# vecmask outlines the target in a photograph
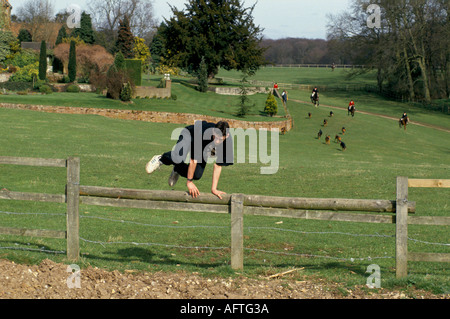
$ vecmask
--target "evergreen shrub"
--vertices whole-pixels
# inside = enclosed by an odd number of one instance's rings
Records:
[[[269,93],[265,103],[265,107],[264,112],[266,112],[271,117],[277,114],[278,110],[278,106],[275,98],[273,94],[271,93]]]

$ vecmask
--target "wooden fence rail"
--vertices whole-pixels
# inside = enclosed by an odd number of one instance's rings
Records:
[[[66,210],[67,222],[66,231],[12,228],[0,227],[0,234],[26,236],[50,238],[67,239],[67,257],[71,260],[77,260],[79,257],[79,213],[78,209],[79,197],[80,165],[80,158],[56,159],[26,158],[14,157],[6,157],[0,156],[0,164],[4,164],[26,166],[49,167],[66,168],[67,172],[66,194],[47,194],[20,192],[9,191],[5,189],[0,191],[0,199],[24,201],[50,202],[57,203],[67,203],[67,212]]]
[[[408,216],[406,205],[408,201],[408,187],[429,187],[450,188],[450,180],[443,180],[437,179],[433,180],[429,179],[409,179],[406,177],[397,177],[397,197],[396,230],[396,274],[397,278],[403,278],[407,276],[407,261],[414,261],[441,262],[450,262],[450,253],[416,253],[408,252],[408,247],[407,243],[408,239],[407,234],[408,225],[414,224],[429,225],[450,225],[450,217],[412,217]]]
[[[231,267],[237,270],[243,269],[244,238],[243,233],[244,215],[269,216],[333,221],[379,223],[396,223],[396,273],[399,278],[407,275],[407,261],[437,261],[450,262],[450,254],[407,253],[407,228],[409,224],[434,225],[450,225],[450,217],[414,216],[416,204],[408,200],[408,187],[450,187],[450,180],[420,180],[397,177],[397,197],[395,201],[387,200],[309,198],[278,197],[238,194],[224,195],[222,200],[211,194],[205,194],[193,199],[187,192],[112,188],[80,185],[80,158],[70,158],[66,160],[54,160],[0,157],[0,164],[67,167],[66,195],[23,193],[0,190],[0,199],[43,201],[67,203],[67,231],[27,230],[0,227],[0,234],[67,238],[67,255],[69,260],[77,260],[79,256],[79,204],[157,210],[191,211],[230,214],[231,218]]]

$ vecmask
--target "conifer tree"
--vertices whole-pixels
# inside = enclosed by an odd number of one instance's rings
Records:
[[[39,66],[39,75],[38,75],[40,80],[44,80],[46,79],[47,69],[47,56],[46,43],[47,42],[43,41],[41,43],[40,53]]]
[[[26,29],[20,29],[18,36],[19,43],[24,42],[32,42],[32,37],[30,32]]]
[[[199,91],[204,93],[207,92],[208,86],[208,79],[207,66],[204,57],[203,56],[200,64],[200,68],[197,76],[198,80],[198,89]]]
[[[237,114],[237,116],[241,117],[245,117],[249,112],[251,108],[255,106],[254,102],[253,104],[252,104],[249,97],[248,96],[248,91],[247,86],[248,82],[247,77],[248,79],[248,72],[245,70],[243,70],[242,74],[239,96],[239,108]]]
[[[59,45],[59,44],[63,43],[63,39],[68,37],[66,29],[64,25],[60,28],[60,29],[58,33],[57,38],[55,44],[55,45]]]
[[[116,50],[122,52],[122,53],[125,58],[126,59],[130,59],[134,58],[134,54],[133,50],[134,44],[134,37],[131,31],[129,20],[127,16],[125,15],[124,19],[120,21],[120,24],[118,34],[118,38],[116,44]]]
[[[83,11],[81,15],[80,26],[80,28],[75,28],[71,35],[75,37],[79,36],[81,40],[82,40],[87,44],[94,44],[95,42],[94,29],[93,31],[91,16],[85,12]]]
[[[213,77],[218,73],[219,67],[229,70],[234,69],[239,71],[246,70],[251,76],[259,67],[265,64],[263,54],[265,50],[260,44],[262,40],[262,29],[254,24],[252,15],[255,5],[246,9],[242,0],[189,0],[185,10],[179,10],[175,7],[171,7],[174,16],[157,30],[164,40],[165,59],[192,74],[197,74],[203,55],[207,64],[208,76]]]
[[[76,45],[75,41],[71,41],[70,46],[69,56],[68,73],[69,78],[70,82],[74,82],[76,79],[77,71],[76,52]]]
[[[264,111],[271,117],[277,114],[278,110],[278,106],[275,98],[273,94],[272,96],[272,93],[269,93],[265,103],[265,107]]]

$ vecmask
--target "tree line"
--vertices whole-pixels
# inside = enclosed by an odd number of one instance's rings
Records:
[[[397,95],[401,95],[411,100],[422,100],[429,102],[433,99],[450,98],[450,5],[448,0],[377,0],[377,7],[370,7],[370,1],[364,0],[353,0],[351,10],[340,14],[329,17],[328,40],[336,55],[343,61],[350,60],[359,64],[364,64],[370,69],[376,70],[379,90],[387,89]],[[374,22],[378,22],[378,26],[374,26]]]
[[[324,64],[341,63],[352,64],[352,60],[343,61],[335,57],[330,47],[329,41],[322,39],[289,38],[288,38],[281,39],[263,39],[261,43],[262,47],[266,49],[264,55],[266,61],[271,64]]]
[[[377,0],[379,26],[373,27],[368,23],[369,14],[368,9],[373,1],[365,0],[352,0],[350,10],[328,17],[328,39],[312,39],[290,38],[274,40],[264,39],[261,26],[254,24],[253,11],[257,3],[247,8],[243,0],[187,0],[184,9],[172,8],[172,16],[160,23],[154,18],[151,0],[91,0],[89,4],[89,14],[84,13],[85,25],[89,25],[91,18],[94,30],[89,37],[95,43],[104,47],[113,54],[119,50],[117,45],[120,23],[126,16],[129,21],[131,33],[141,38],[149,48],[152,63],[175,69],[180,69],[198,77],[206,73],[209,78],[215,77],[219,68],[236,69],[250,76],[265,64],[303,64],[307,63],[332,64],[358,64],[368,67],[357,72],[376,71],[379,91],[387,90],[412,100],[420,99],[427,101],[437,98],[448,98],[450,94],[450,19],[448,0]],[[28,0],[14,19],[28,25],[34,39],[49,21],[66,21],[69,13],[61,12],[53,16],[50,0]],[[85,38],[90,31],[83,27],[78,33]]]
[[[95,43],[103,46],[110,52],[114,51],[117,40],[120,23],[126,16],[129,20],[130,28],[134,36],[142,38],[148,46],[151,41],[157,21],[154,18],[154,12],[151,0],[92,0],[87,2],[87,7],[82,9],[82,30],[73,29],[74,32],[91,32],[90,39],[87,43]],[[55,13],[55,8],[53,2],[49,0],[27,0],[23,5],[15,9],[14,13],[11,17],[12,22],[20,23],[30,34],[33,41],[39,42],[43,40],[49,43],[51,38],[55,37],[53,25],[57,24],[64,25],[67,32],[67,21],[72,13],[65,10],[65,9]],[[83,21],[88,19],[91,26],[92,31],[84,29]]]

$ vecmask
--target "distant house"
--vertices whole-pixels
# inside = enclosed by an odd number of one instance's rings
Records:
[[[21,42],[21,45],[22,49],[29,49],[34,50],[39,52],[41,47],[41,42]],[[47,43],[47,45],[46,43],[47,49],[51,49],[52,47],[51,45]]]
[[[55,22],[50,22],[46,23],[44,27],[36,29],[34,33],[32,27],[26,23],[18,22],[13,22],[12,21],[10,31],[17,37],[21,29],[26,29],[32,33],[33,42],[39,43],[38,51],[40,48],[40,44],[42,40],[46,41],[48,48],[53,49],[58,35],[59,30],[63,24]]]

